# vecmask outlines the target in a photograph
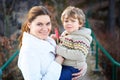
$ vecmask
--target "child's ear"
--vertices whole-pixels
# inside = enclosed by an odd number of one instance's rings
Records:
[[[83,25],[83,22],[80,22],[80,27],[84,26]]]

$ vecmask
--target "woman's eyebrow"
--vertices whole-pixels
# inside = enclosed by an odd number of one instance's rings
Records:
[[[48,22],[45,24],[50,24],[52,22]]]

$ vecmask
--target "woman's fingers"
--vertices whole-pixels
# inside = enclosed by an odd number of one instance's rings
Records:
[[[81,77],[79,76],[72,78],[72,80],[77,80]]]
[[[77,73],[73,73],[72,76],[76,76],[74,77],[81,75],[81,71]]]
[[[76,74],[73,76],[76,76],[71,79],[73,80],[77,80],[82,76],[80,74]]]
[[[87,64],[85,64],[80,70],[79,68],[80,72],[72,74],[73,77],[72,80],[77,80],[86,73],[87,69]]]
[[[72,80],[78,80],[81,76],[81,70],[80,72],[72,74],[73,77]]]

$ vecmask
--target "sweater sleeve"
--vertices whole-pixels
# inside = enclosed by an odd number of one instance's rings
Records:
[[[42,76],[40,72],[41,71],[40,64],[40,63],[35,62],[39,60],[38,58],[33,56],[29,54],[30,55],[20,53],[19,56],[18,62],[18,66],[20,69],[23,75],[24,79],[25,80],[42,80]]]
[[[60,75],[61,73],[61,69],[62,69],[61,65],[54,61],[52,61],[47,70],[45,74],[42,73],[42,71],[41,64],[42,63],[45,61],[38,62],[40,63],[36,62],[41,58],[39,56],[37,57],[33,55],[29,54],[30,55],[26,54],[22,54],[22,56],[20,53],[18,63],[18,67],[19,67],[23,75],[24,79],[25,80],[59,80]]]
[[[57,51],[56,49],[57,54],[61,55],[62,56],[67,59],[74,60],[80,60],[81,62],[82,58],[84,61],[86,56],[83,54],[83,52],[79,50],[77,50],[69,49],[63,46],[59,45],[58,47],[57,45]]]
[[[62,67],[61,67],[59,63],[58,65],[58,63],[54,61],[55,62],[52,62],[48,69],[47,73],[45,74],[41,80],[59,80],[59,79],[61,72]],[[56,70],[57,70],[57,71],[56,72]]]

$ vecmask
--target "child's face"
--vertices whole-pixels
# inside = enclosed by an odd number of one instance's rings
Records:
[[[69,33],[70,33],[77,30],[81,27],[82,27],[82,24],[80,24],[78,19],[76,18],[77,19],[70,17],[64,17],[63,24],[65,30]]]

